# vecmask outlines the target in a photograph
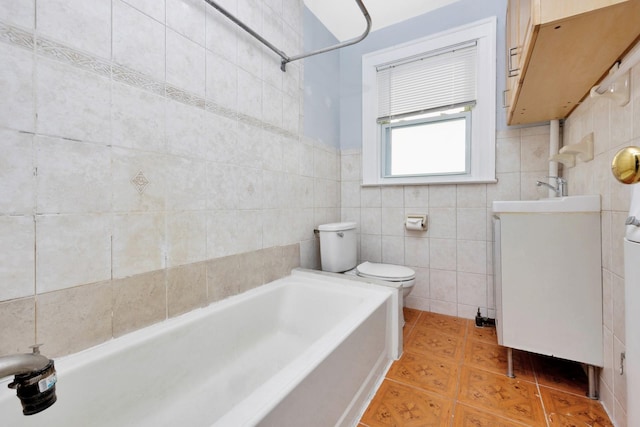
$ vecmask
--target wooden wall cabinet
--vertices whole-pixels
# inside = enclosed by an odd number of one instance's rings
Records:
[[[507,109],[507,124],[512,125],[540,122],[567,117],[596,84],[623,55],[633,46],[640,36],[640,0],[508,0],[506,41],[507,45],[507,82],[504,102]]]

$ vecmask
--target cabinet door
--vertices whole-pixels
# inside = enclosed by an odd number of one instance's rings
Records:
[[[495,270],[499,276],[496,286],[500,294],[497,322],[501,332],[501,345],[508,347],[580,362],[596,366],[603,366],[601,249],[600,213],[504,213],[500,215],[499,267]]]
[[[513,101],[513,97],[516,91],[516,87],[518,79],[516,70],[517,66],[515,63],[515,57],[518,44],[519,0],[509,0],[507,5],[506,26],[506,35],[505,39],[506,43],[506,51],[507,57],[505,62],[506,68],[506,86],[504,104],[505,107],[510,107]]]
[[[518,29],[516,42],[518,47],[517,51],[516,66],[518,70],[522,70],[524,66],[524,51],[527,40],[533,28],[531,20],[531,0],[518,0],[518,16],[513,17],[518,20]]]
[[[519,84],[521,71],[524,65],[524,49],[527,38],[532,30],[531,15],[531,0],[509,0],[507,7],[506,31],[507,55],[507,59],[506,63],[507,69],[507,86],[506,84],[507,96],[505,102],[505,106],[510,106],[514,100],[518,84]]]
[[[533,28],[532,17],[532,9],[531,0],[519,0],[518,28],[517,39],[518,52],[517,59],[517,69],[522,70],[524,63],[524,48],[529,35]]]

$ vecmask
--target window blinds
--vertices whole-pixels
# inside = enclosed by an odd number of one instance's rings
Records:
[[[476,96],[476,41],[466,44],[455,46],[377,67],[378,111],[378,119],[379,123],[416,114],[445,109],[474,103]]]

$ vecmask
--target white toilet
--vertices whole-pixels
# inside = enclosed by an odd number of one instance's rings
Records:
[[[356,222],[341,222],[320,225],[318,228],[320,236],[321,266],[322,271],[350,274],[354,274],[363,277],[398,283],[403,287],[403,303],[412,290],[415,283],[415,271],[408,267],[390,264],[366,262],[357,265]]]

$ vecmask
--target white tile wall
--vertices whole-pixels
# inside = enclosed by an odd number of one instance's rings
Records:
[[[421,267],[428,268],[430,265],[430,254],[429,239],[421,237],[405,237],[404,258],[406,265],[412,267]],[[365,219],[363,216],[363,226]]]
[[[321,222],[334,222],[340,219],[340,157],[337,150],[301,136],[303,63],[289,64],[285,74],[280,69],[280,59],[244,33],[214,9],[197,0],[55,0],[44,2],[7,0],[0,3],[0,93],[0,151],[0,249],[5,255],[0,261],[0,304],[21,297],[20,303],[34,306],[30,316],[35,323],[35,298],[84,285],[82,292],[100,291],[96,298],[108,305],[111,281],[170,268],[281,245],[300,244],[304,267],[318,265],[317,242],[312,230]],[[302,49],[301,0],[220,1],[222,5],[294,53]],[[21,343],[6,343],[3,349],[11,348]],[[86,319],[88,325],[105,319]]]
[[[432,238],[449,239],[455,239],[457,235],[457,223],[456,208],[429,208],[428,214],[429,214],[428,220],[429,234]]]
[[[195,43],[204,46],[205,44],[205,21],[206,17],[205,8],[208,7],[205,2],[194,0],[166,0],[166,23],[168,27],[181,34]]]
[[[405,218],[405,214],[404,209],[400,207],[394,208],[389,208],[383,207],[381,210],[381,232],[383,236],[404,236],[405,232],[404,224]]]
[[[37,122],[37,133],[89,142],[107,144],[110,140],[110,116],[111,84],[108,78],[61,63],[39,58],[35,82]]]
[[[15,46],[0,44],[0,61],[3,65],[0,69],[0,91],[3,95],[0,99],[0,110],[4,113],[0,115],[0,126],[8,128],[33,132],[35,126],[33,84],[34,64],[33,53]]]
[[[268,83],[263,83],[262,100],[262,119],[266,122],[279,127],[282,127],[283,119],[283,94],[281,90]]]
[[[34,137],[35,164],[37,171],[37,197],[36,212],[41,214],[80,213],[104,213],[109,212],[111,205],[110,187],[111,181],[111,151],[107,146],[63,139],[44,137]]]
[[[0,293],[5,300],[33,295],[35,288],[35,271],[34,267],[35,259],[34,245],[35,241],[35,226],[33,216],[25,215],[21,216],[0,216],[0,249],[3,254],[3,261],[0,265]]]
[[[100,0],[52,0],[37,3],[36,13],[37,30],[39,34],[68,46],[102,58],[111,58],[112,29],[111,24],[111,2]]]
[[[166,176],[164,172],[166,167],[166,156],[156,153],[113,147],[111,151],[111,174],[112,178],[110,190],[112,194],[112,211],[120,213],[130,212],[165,211],[166,202]],[[144,188],[142,194],[132,182],[141,171],[148,183]]]
[[[205,115],[204,111],[195,107],[173,102],[166,105],[166,116],[165,120],[166,132],[166,151],[171,155],[188,157],[193,158],[202,158],[206,150]]]
[[[176,158],[170,157],[167,162],[165,171],[166,185],[166,208],[171,211],[179,211],[192,210],[201,211],[206,209],[207,203],[207,166],[206,162],[195,159],[185,158]]]
[[[125,3],[130,5],[161,23],[165,23],[165,1],[151,0],[121,0]]]
[[[237,45],[238,31],[237,26],[217,11],[211,8],[207,8],[206,13],[206,18],[205,43],[207,50],[214,53],[235,64],[237,61]],[[218,3],[232,14],[236,14],[236,0],[230,1],[222,1]]]
[[[532,128],[512,129],[499,133],[497,140],[497,184],[491,184],[378,187],[361,187],[361,156],[359,150],[343,151],[341,162],[341,219],[355,221],[359,224],[360,241],[359,256],[361,261],[386,262],[408,265],[421,272],[421,290],[410,295],[407,302],[408,306],[457,316],[473,318],[479,306],[483,314],[495,314],[495,299],[493,295],[492,240],[491,206],[494,200],[535,199],[548,196],[535,186],[535,182],[548,174],[547,158],[548,154],[549,126],[537,126]],[[404,227],[404,218],[411,213],[428,214],[428,228],[426,232],[407,231]],[[399,244],[399,239],[404,239],[404,245]]]
[[[232,109],[236,109],[238,100],[237,91],[238,77],[236,72],[236,65],[231,61],[210,51],[206,51],[206,67],[207,71],[205,81],[206,98],[213,101],[226,108]]]
[[[200,96],[204,96],[205,92],[205,48],[180,34],[171,30],[167,29],[166,34],[166,77],[167,83],[186,90]]]
[[[161,96],[142,90],[136,90],[127,85],[114,83],[111,88],[112,99],[111,106],[111,115],[112,145],[146,151],[160,152],[164,150],[165,142],[165,100]]]
[[[36,196],[35,185],[33,149],[33,136],[29,134],[18,133],[0,128],[0,150],[3,154],[0,158],[0,186],[3,190],[0,194],[0,212],[12,215],[20,214],[27,215],[33,213],[34,201]]]
[[[165,214],[157,212],[149,213],[118,214],[113,216],[112,253],[112,270],[113,278],[122,278],[145,272],[161,269],[165,267]]]
[[[619,426],[626,426],[626,384],[624,375],[619,375],[620,353],[624,351],[624,337],[626,326],[624,322],[624,282],[623,251],[624,221],[627,217],[630,201],[630,187],[622,185],[615,180],[610,172],[610,164],[613,157],[620,148],[630,145],[640,146],[639,108],[640,104],[640,67],[636,66],[632,69],[631,94],[631,102],[623,107],[618,106],[606,99],[597,99],[587,98],[564,123],[563,140],[565,145],[577,143],[590,132],[594,132],[594,146],[595,158],[586,164],[578,160],[575,167],[565,169],[564,174],[569,183],[569,194],[600,194],[602,198],[602,229],[603,304],[604,367],[600,374],[601,384],[600,396],[613,421]]]
[[[207,259],[206,252],[207,239],[206,218],[206,213],[202,211],[176,212],[167,215],[166,222],[167,267],[171,267],[199,262]]]
[[[113,4],[113,58],[115,62],[146,74],[158,80],[164,80],[166,55],[165,42],[165,25],[124,2],[116,1]]]
[[[5,22],[28,29],[33,29],[35,22],[35,1],[13,0],[4,0],[0,5],[0,15],[6,18]]]
[[[110,279],[112,274],[111,267],[111,218],[107,215],[85,213],[87,214],[51,215],[36,215],[35,239],[36,255],[35,265],[36,275],[36,293],[42,293]]]
[[[457,256],[456,247],[457,243],[455,239],[446,239],[430,238],[430,266],[434,269],[456,271],[457,261]]]
[[[386,263],[395,264],[401,265],[405,263],[404,253],[406,249],[402,247],[405,245],[405,241],[402,237],[398,236],[385,236],[383,235],[381,239],[382,251],[382,262]]]

